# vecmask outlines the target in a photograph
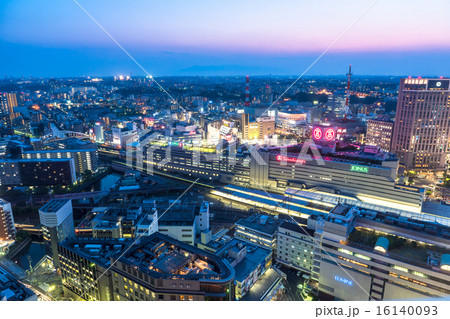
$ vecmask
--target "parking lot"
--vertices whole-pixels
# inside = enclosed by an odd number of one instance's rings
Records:
[[[298,285],[303,285],[305,280],[302,276],[301,272],[298,276],[298,270],[292,269],[281,265],[279,269],[287,275],[286,295],[285,296],[283,300],[286,301],[303,301],[303,298],[301,296],[301,290]],[[276,267],[277,263],[275,263],[275,267]]]

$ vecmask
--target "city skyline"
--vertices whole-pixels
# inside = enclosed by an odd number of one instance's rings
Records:
[[[366,0],[314,1],[299,0],[162,1],[126,0],[5,0],[0,3],[0,80],[0,301],[295,301],[306,317],[345,316],[434,316],[445,312],[432,302],[450,298],[450,47],[447,1]],[[342,303],[327,307],[327,301],[396,301],[395,306],[349,307]],[[315,310],[309,316],[302,308]]]
[[[243,3],[211,4],[200,1],[187,5],[178,1],[150,5],[140,1],[126,3],[98,1],[94,3],[79,2],[114,38],[154,76],[183,75],[291,75],[300,74],[329,46],[343,33],[342,37],[307,74],[312,75],[331,75],[342,74],[343,65],[354,64],[356,73],[363,75],[444,76],[450,73],[450,64],[446,58],[450,50],[450,43],[446,36],[450,28],[445,23],[445,10],[438,10],[417,1],[389,3],[379,0],[370,8],[372,1],[357,2],[349,0],[335,4],[329,1],[323,4],[286,1],[280,4],[249,1]],[[0,6],[0,40],[4,58],[2,64],[3,76],[98,76],[127,74],[144,75],[143,71],[73,2],[43,1],[4,1]],[[446,8],[449,4],[437,0],[436,7]]]

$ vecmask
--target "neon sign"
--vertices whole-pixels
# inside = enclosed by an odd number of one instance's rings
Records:
[[[343,283],[350,286],[353,286],[353,281],[339,276],[337,275],[336,274],[334,279],[339,282]]]
[[[318,127],[320,126],[313,128],[312,135],[313,139],[318,141],[323,139],[326,141],[331,142],[329,141],[334,141],[336,136],[336,128],[334,127]]]
[[[368,173],[368,167],[353,165],[352,165],[350,169],[350,171],[362,172],[363,173]]]
[[[313,134],[313,138],[316,140],[320,140],[322,137],[322,132],[321,128],[317,127],[315,129],[314,127]]]
[[[306,162],[307,161],[303,159],[299,159],[294,157],[290,157],[279,155],[277,155],[276,158],[277,161],[281,162],[296,163],[301,164],[305,164]]]
[[[325,132],[324,136],[325,134],[325,139],[328,141],[332,141],[335,137],[335,130],[332,128],[328,128],[328,130],[327,128]]]

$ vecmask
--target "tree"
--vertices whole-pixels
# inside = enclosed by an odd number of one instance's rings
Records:
[[[66,192],[66,191],[63,187],[63,186],[59,184],[59,185],[54,186],[53,189],[54,194],[62,194]]]
[[[30,235],[27,231],[21,230],[19,230],[16,235],[16,240],[17,242],[21,242],[29,237]]]
[[[83,174],[83,180],[87,180],[91,178],[93,174],[91,170],[85,170]]]
[[[48,195],[49,191],[49,188],[46,186],[39,186],[34,190],[34,194],[37,195]]]

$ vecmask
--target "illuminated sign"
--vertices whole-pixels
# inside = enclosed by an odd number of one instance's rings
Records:
[[[368,167],[353,165],[352,164],[350,171],[362,172],[363,173],[368,173]]]
[[[282,162],[287,162],[292,163],[305,164],[306,162],[306,160],[300,159],[294,157],[290,157],[279,155],[277,155],[276,160]]]
[[[339,282],[343,283],[350,286],[353,286],[353,281],[339,276],[337,275],[335,275],[335,280]]]
[[[431,90],[448,90],[449,88],[449,84],[450,82],[448,80],[444,80],[441,79],[437,80],[428,80],[428,89]]]
[[[335,127],[325,127],[318,126],[314,127],[312,132],[312,136],[314,140],[319,141],[334,142],[336,137],[337,132],[337,128]]]
[[[181,149],[183,146],[184,145],[180,142],[177,142],[173,141],[171,143],[170,141],[170,146],[180,147]]]
[[[335,137],[335,130],[332,128],[328,128],[327,130],[326,128],[325,135],[325,139],[328,141],[332,141]]]
[[[317,127],[313,129],[313,138],[316,140],[320,140],[322,137],[322,132],[321,128]]]

